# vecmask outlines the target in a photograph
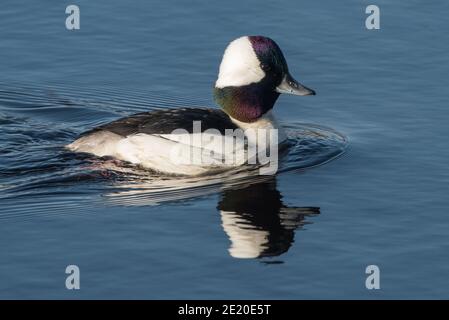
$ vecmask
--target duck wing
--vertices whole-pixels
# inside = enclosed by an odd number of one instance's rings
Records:
[[[223,110],[208,108],[179,108],[177,109],[169,109],[140,113],[125,117],[95,128],[82,134],[87,135],[100,130],[108,131],[124,137],[141,133],[146,134],[170,134],[176,129],[183,129],[190,133],[193,133],[193,121],[201,121],[201,132],[210,129],[217,129],[221,134],[225,134],[225,129],[236,129],[239,127],[232,122],[229,116]]]

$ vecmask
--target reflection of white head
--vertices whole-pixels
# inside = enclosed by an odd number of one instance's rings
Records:
[[[243,36],[231,42],[226,49],[219,69],[219,75],[215,86],[218,88],[222,88],[230,86],[243,86],[252,83],[257,83],[265,77],[265,72],[260,67],[260,62],[255,53],[251,43],[247,36]]]
[[[234,213],[236,212],[221,211],[222,225],[231,242],[229,250],[230,255],[235,258],[258,258],[268,246],[268,238],[269,232],[250,228],[243,228],[243,226],[249,222],[242,218],[241,215]]]

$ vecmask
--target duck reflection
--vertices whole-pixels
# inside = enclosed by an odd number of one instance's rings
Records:
[[[246,171],[230,174],[229,172],[206,179],[202,178],[169,178],[163,179],[157,176],[135,176],[134,180],[130,178],[133,170],[129,168],[124,181],[117,180],[115,190],[104,195],[106,199],[113,205],[140,206],[155,205],[197,198],[212,194],[219,193],[220,197],[217,207],[221,215],[223,229],[231,241],[229,252],[232,257],[239,258],[256,258],[277,256],[287,252],[294,240],[295,230],[306,224],[305,217],[321,213],[318,207],[300,207],[286,206],[282,201],[282,196],[276,187],[276,176],[260,176],[257,171]]]
[[[307,223],[305,217],[319,214],[319,207],[289,207],[283,204],[282,196],[276,187],[276,178],[272,176],[269,180],[235,189],[223,191],[218,206],[221,216],[223,228],[231,242],[229,250],[230,255],[235,258],[256,258],[277,256],[287,252],[294,240],[295,230]]]

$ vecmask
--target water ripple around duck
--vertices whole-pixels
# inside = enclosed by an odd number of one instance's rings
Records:
[[[8,205],[8,212],[0,212],[0,219],[31,216],[36,214],[43,215],[50,212],[60,214],[79,211],[79,206],[100,205],[151,205],[206,196],[225,190],[233,189],[263,181],[266,177],[258,175],[258,171],[251,167],[242,167],[218,174],[198,177],[171,177],[161,175],[110,159],[99,159],[85,155],[69,153],[62,147],[82,132],[92,127],[129,114],[158,109],[185,106],[196,107],[212,105],[212,101],[190,97],[173,97],[151,92],[121,91],[108,87],[91,89],[57,85],[44,87],[28,86],[8,83],[0,85],[0,184],[0,201]],[[290,123],[286,126],[288,137],[288,148],[281,154],[278,175],[297,170],[306,170],[330,161],[343,154],[348,145],[346,137],[329,128],[313,124]]]

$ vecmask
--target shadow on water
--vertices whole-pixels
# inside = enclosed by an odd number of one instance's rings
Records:
[[[137,206],[150,206],[190,200],[219,193],[220,199],[217,207],[221,215],[223,229],[230,239],[230,255],[237,258],[252,258],[276,256],[286,252],[293,242],[295,231],[306,223],[305,217],[319,214],[319,207],[288,207],[283,204],[281,194],[276,187],[276,176],[260,176],[258,168],[246,166],[213,175],[197,177],[175,177],[165,176],[116,160],[68,152],[63,147],[87,129],[123,116],[147,110],[185,106],[205,106],[213,103],[192,98],[179,99],[148,93],[126,91],[118,92],[111,88],[90,89],[54,86],[50,88],[42,88],[7,85],[0,85],[0,199],[3,208],[0,219],[31,219],[42,216],[72,214],[78,215],[90,213],[86,208],[116,206],[128,207]],[[341,155],[347,147],[347,139],[332,129],[316,125],[299,123],[290,123],[286,126],[288,138],[287,146],[280,154],[278,175],[293,171],[304,170],[326,163]]]

